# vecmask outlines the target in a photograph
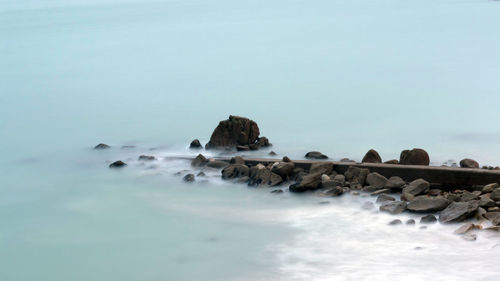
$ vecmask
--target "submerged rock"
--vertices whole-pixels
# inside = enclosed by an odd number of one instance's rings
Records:
[[[405,150],[401,152],[400,157],[399,163],[403,165],[423,165],[428,166],[430,162],[429,156],[427,152],[424,150],[419,148],[415,148],[411,150]]]
[[[383,204],[379,207],[380,211],[387,212],[391,214],[399,214],[405,211],[406,209],[407,203],[403,201],[397,201],[393,202],[387,202]]]
[[[152,161],[157,159],[153,156],[144,155],[140,155],[138,159],[140,161]]]
[[[477,201],[471,201],[467,202],[453,202],[445,209],[441,213],[439,219],[440,223],[460,222],[472,216],[479,206]]]
[[[102,143],[99,144],[94,147],[94,149],[99,150],[105,149],[109,149],[110,147],[109,145]]]
[[[454,231],[455,234],[461,235],[466,233],[474,229],[475,227],[475,225],[471,223],[468,223],[463,225]]]
[[[403,222],[399,219],[396,219],[392,220],[390,223],[389,221],[389,225],[401,225],[402,223]]]
[[[191,166],[196,167],[200,167],[206,165],[208,163],[208,159],[201,154],[199,154],[196,158],[192,160],[191,165]]]
[[[435,216],[433,215],[425,215],[427,216],[423,216],[420,220],[420,224],[428,224],[435,223],[437,220]]]
[[[198,139],[194,139],[190,144],[190,149],[201,149],[202,147],[202,146],[199,140]]]
[[[195,180],[195,175],[193,174],[188,174],[184,176],[183,180],[186,182],[194,182]]]
[[[312,151],[305,154],[305,158],[310,159],[328,159],[328,156],[320,152],[316,151]]]
[[[381,163],[382,161],[381,157],[380,156],[376,150],[372,149],[370,149],[365,155],[362,160],[362,163]]]
[[[267,154],[271,156],[275,156],[278,154],[276,152],[272,151],[271,151]]]
[[[237,146],[248,146],[252,144],[256,144],[260,134],[259,128],[256,122],[245,117],[233,116],[231,114],[227,120],[220,121],[219,125],[215,129],[212,134],[209,142],[207,143],[206,148],[208,149],[217,148],[215,149],[233,148]]]
[[[110,164],[109,167],[112,168],[119,168],[127,166],[128,165],[124,162],[120,160],[116,161]]]
[[[479,168],[479,163],[476,161],[475,160],[466,158],[460,161],[460,167],[463,168]]]

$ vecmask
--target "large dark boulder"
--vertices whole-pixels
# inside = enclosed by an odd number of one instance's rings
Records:
[[[303,192],[311,190],[315,190],[321,187],[321,173],[315,173],[311,174],[308,174],[303,176],[300,181],[290,186],[289,189],[292,192]]]
[[[183,180],[186,182],[194,182],[195,180],[195,175],[193,174],[188,174],[184,176]]]
[[[415,148],[411,150],[406,150],[402,151],[400,155],[400,159],[399,163],[403,165],[423,165],[428,166],[430,162],[430,161],[428,153],[424,150],[419,148]]]
[[[365,155],[362,160],[362,163],[382,163],[382,160],[378,152],[373,149],[370,149]]]
[[[119,168],[127,166],[128,165],[124,162],[120,160],[116,161],[110,164],[109,167],[112,168]]]
[[[277,174],[272,172],[263,165],[262,164],[258,164],[258,165],[251,167],[249,172],[250,176],[250,179],[248,184],[251,186],[260,185],[265,185],[274,186],[278,185],[283,182],[282,178],[278,175]]]
[[[202,147],[202,146],[199,140],[197,139],[193,140],[190,144],[190,149],[201,149]]]
[[[278,164],[274,165],[273,166],[271,170],[272,172],[277,174],[280,175],[283,180],[286,180],[292,173],[295,167],[295,164],[291,162],[279,162]]]
[[[350,182],[350,183],[359,184],[362,186],[365,184],[366,179],[367,175],[371,172],[369,170],[365,168],[361,168],[353,166],[350,166],[346,172],[345,173],[346,180]]]
[[[466,158],[460,161],[460,167],[463,168],[479,168],[479,163],[476,161],[475,160]]]
[[[219,148],[217,149],[232,148],[239,146],[248,146],[257,142],[260,132],[257,123],[245,117],[234,116],[230,115],[228,120],[220,121],[219,125],[215,128],[209,141],[206,146],[206,149]]]
[[[406,183],[405,182],[403,179],[397,176],[393,176],[388,179],[384,187],[385,188],[390,189],[396,191],[401,191],[401,190]]]
[[[414,199],[412,198],[414,197],[423,194],[427,193],[429,190],[430,186],[429,182],[426,181],[422,179],[417,179],[408,184],[407,186],[403,188],[403,196],[408,200]]]
[[[312,151],[305,154],[305,158],[310,159],[328,159],[328,156],[320,152],[316,151]]]
[[[105,149],[109,149],[110,147],[109,145],[102,143],[99,144],[94,147],[94,149],[99,150]]]
[[[497,188],[493,190],[491,194],[490,198],[495,201],[500,201],[500,188]]]
[[[417,197],[409,202],[407,206],[407,209],[412,212],[434,212],[444,210],[450,203],[446,198],[442,197],[433,197],[421,196],[417,196]]]
[[[378,173],[374,172],[367,175],[366,180],[366,184],[367,184],[374,187],[378,190],[379,189],[383,189],[386,184],[388,180],[383,176]]]
[[[478,209],[479,205],[477,201],[471,201],[467,202],[453,202],[445,209],[441,213],[439,219],[440,223],[460,222],[472,216],[477,209]]]
[[[221,173],[222,173],[222,178],[225,179],[229,179],[242,177],[249,176],[250,169],[248,166],[240,164],[231,164],[223,169]]]

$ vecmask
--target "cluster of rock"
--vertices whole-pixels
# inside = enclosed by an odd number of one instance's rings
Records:
[[[205,149],[232,149],[236,148],[238,151],[255,150],[262,148],[271,146],[271,145],[267,137],[260,137],[260,131],[256,122],[245,117],[233,116],[232,115],[226,120],[220,121],[220,122],[213,132],[209,141],[205,146]],[[190,148],[195,149],[200,149],[202,146],[199,140],[195,139],[190,143]]]

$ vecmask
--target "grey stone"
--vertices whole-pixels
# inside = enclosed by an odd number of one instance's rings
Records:
[[[110,147],[109,145],[102,143],[99,144],[94,147],[94,149],[98,150],[109,149]]]
[[[408,184],[407,186],[403,188],[403,194],[407,199],[412,200],[406,196],[406,194],[413,195],[411,196],[416,196],[427,193],[429,190],[430,184],[426,181],[422,179],[417,179]]]
[[[393,176],[388,179],[384,187],[385,188],[391,189],[394,190],[401,190],[406,183],[405,182],[403,179],[397,176]]]
[[[194,182],[195,180],[195,175],[193,174],[188,174],[184,176],[183,180],[187,182]]]
[[[306,153],[305,158],[310,159],[328,159],[328,156],[320,152],[316,151],[313,151]]]
[[[437,220],[435,216],[433,215],[425,215],[427,216],[423,216],[420,220],[420,224],[428,224],[435,223]]]
[[[468,223],[463,225],[454,231],[455,234],[457,234],[461,235],[466,233],[474,229],[475,227],[475,225],[471,223]]]
[[[500,201],[500,188],[497,188],[493,190],[491,194],[490,198],[495,201]]]
[[[487,185],[486,185],[482,188],[482,192],[483,194],[487,193],[491,193],[494,189],[500,188],[500,185],[497,183],[492,183]]]
[[[472,159],[469,159],[467,158],[460,161],[460,167],[463,168],[479,168],[479,166],[478,162]]]
[[[381,210],[379,211],[387,212],[393,214],[399,214],[406,210],[407,203],[403,201],[396,201],[392,202],[387,202],[381,205],[379,209]]]
[[[381,194],[388,193],[392,192],[391,191],[390,189],[379,189],[381,190],[377,190],[371,193],[371,196],[377,196]]]
[[[380,195],[379,195],[376,201],[378,203],[380,203],[388,201],[395,201],[395,198],[386,194],[382,194]]]
[[[286,180],[292,173],[295,167],[295,164],[291,162],[279,162],[276,166],[275,164],[271,170],[272,172],[277,174],[280,175],[283,180]]]
[[[384,187],[387,182],[387,178],[386,178],[378,173],[374,172],[376,173],[370,173],[366,178],[366,183],[371,186],[375,187],[376,189],[380,189],[384,188]]]
[[[191,166],[196,167],[200,167],[206,165],[208,163],[208,159],[201,154],[199,154],[196,158],[192,160],[191,165]]]
[[[500,225],[500,212],[496,211],[498,212],[488,212],[485,214],[484,215],[485,218],[489,220],[492,224],[496,226],[496,225]]]
[[[450,203],[446,198],[442,197],[432,197],[422,196],[418,196],[411,200],[408,204],[407,209],[412,212],[434,212],[444,210]]]
[[[479,205],[477,201],[470,201],[468,202],[453,202],[445,209],[441,213],[439,219],[440,222],[445,223],[456,222],[460,222],[468,218],[473,215],[476,210],[478,209]]]
[[[250,172],[250,168],[248,166],[240,164],[231,164],[223,169],[221,173],[222,173],[222,178],[225,179],[229,179],[243,177],[249,176]]]
[[[201,149],[202,147],[202,146],[199,140],[197,139],[193,140],[190,144],[190,149]]]
[[[346,172],[345,173],[346,180],[350,181],[352,185],[353,184],[359,184],[363,186],[365,184],[366,178],[369,173],[369,170],[365,168],[361,168],[353,166],[350,166]]]
[[[399,219],[394,219],[396,220],[392,220],[390,223],[389,221],[389,225],[401,225],[402,223],[403,222]]]
[[[209,159],[206,165],[208,167],[212,168],[221,169],[226,167],[230,164],[224,161],[221,161],[213,159]]]

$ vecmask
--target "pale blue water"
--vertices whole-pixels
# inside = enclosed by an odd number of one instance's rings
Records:
[[[283,1],[71,0],[0,0],[0,273],[0,281],[69,280],[382,280],[404,277],[413,280],[495,280],[500,274],[497,267],[498,240],[482,233],[476,242],[467,242],[450,234],[455,227],[434,225],[425,230],[401,227],[395,230],[385,224],[393,218],[359,209],[360,204],[372,198],[341,198],[328,205],[318,205],[319,197],[271,196],[268,191],[221,182],[214,172],[207,183],[186,185],[173,173],[190,168],[187,162],[159,161],[156,167],[142,166],[134,160],[141,152],[160,156],[193,154],[185,147],[195,137],[207,141],[215,125],[232,113],[254,118],[279,154],[297,158],[310,149],[318,149],[337,159],[345,157],[359,160],[368,149],[376,148],[386,160],[399,157],[400,150],[420,146],[428,151],[434,164],[471,157],[487,165],[500,165],[499,133],[500,75],[500,1],[473,0],[398,1],[394,0]],[[131,165],[123,171],[109,171],[106,160],[126,159]],[[95,152],[89,148],[102,141],[114,146],[110,151]],[[132,150],[119,149],[128,143],[138,146]]]

